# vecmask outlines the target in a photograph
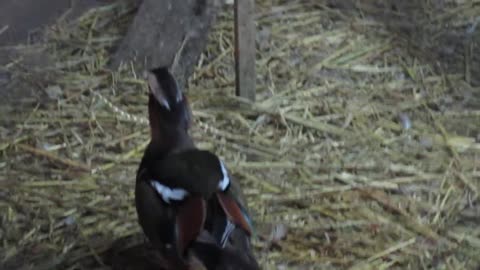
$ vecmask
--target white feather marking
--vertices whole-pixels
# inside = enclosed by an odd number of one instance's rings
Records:
[[[180,91],[177,93],[176,102],[178,103],[182,101],[183,100],[183,96],[181,92]]]
[[[167,100],[166,99],[162,99],[161,102],[164,107],[169,111],[171,110],[170,106]]]
[[[182,102],[183,96],[183,94],[181,90],[179,88],[178,83],[175,79],[174,84],[175,82],[175,88],[177,92],[176,95],[176,101],[178,104],[181,100]]]
[[[223,234],[220,242],[220,246],[223,248],[225,247],[231,234],[234,230],[236,228],[235,224],[234,224],[229,220],[227,220],[227,223]]]
[[[166,186],[155,180],[151,180],[153,181],[150,181],[151,186],[153,187],[166,203],[170,203],[170,200],[175,200],[179,201],[184,199],[189,194],[186,190],[179,188],[170,188]]]
[[[220,162],[221,170],[223,175],[223,179],[219,182],[218,187],[220,190],[225,191],[229,185],[230,184],[230,180],[228,176],[228,173],[224,164],[221,160]]]

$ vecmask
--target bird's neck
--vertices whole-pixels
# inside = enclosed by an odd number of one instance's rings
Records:
[[[184,131],[172,131],[170,132],[160,134],[163,136],[152,136],[149,146],[148,146],[151,158],[156,160],[161,159],[168,155],[172,153],[179,152],[189,149],[195,148],[193,141],[188,132]]]

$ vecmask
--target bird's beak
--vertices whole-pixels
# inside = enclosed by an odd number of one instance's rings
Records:
[[[150,91],[161,106],[168,111],[171,111],[172,106],[182,101],[184,96],[178,85],[176,80],[170,71],[167,68],[161,67],[150,71],[146,73],[147,81]]]
[[[250,236],[252,233],[252,229],[245,216],[244,215],[237,202],[234,198],[228,195],[221,192],[217,192],[217,198],[227,217],[231,222],[245,230]]]
[[[206,208],[206,201],[202,197],[198,196],[194,196],[186,199],[179,207],[176,219],[176,226],[175,230],[176,236],[176,246],[178,255],[182,256],[191,242],[196,239],[202,230],[205,222],[207,209]]]

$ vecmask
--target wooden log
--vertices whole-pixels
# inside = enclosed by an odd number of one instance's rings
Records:
[[[162,66],[171,66],[183,42],[183,48],[178,58],[178,64],[172,71],[183,90],[187,79],[192,73],[200,55],[206,47],[209,30],[215,19],[216,12],[219,6],[215,0],[143,0],[135,18],[119,48],[114,55],[111,68],[118,68],[121,64],[133,61],[138,72]]]
[[[250,100],[255,102],[256,83],[255,60],[256,47],[255,46],[255,35],[254,12],[254,0],[235,0],[234,6],[235,12],[235,58],[236,80],[236,95]]]

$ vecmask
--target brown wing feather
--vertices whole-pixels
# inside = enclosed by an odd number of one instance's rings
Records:
[[[176,220],[176,228],[177,248],[178,254],[182,255],[190,243],[195,240],[202,230],[203,229],[206,217],[206,202],[202,198],[198,196],[194,196],[189,198],[179,206],[178,212]]]
[[[250,235],[251,235],[252,231],[249,224],[245,218],[239,206],[235,200],[230,196],[222,192],[217,192],[217,196],[218,200],[224,211],[228,219],[235,224],[243,229]]]

